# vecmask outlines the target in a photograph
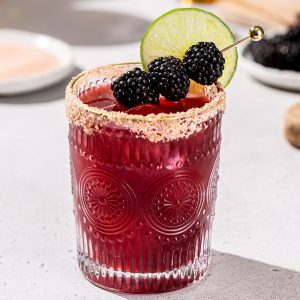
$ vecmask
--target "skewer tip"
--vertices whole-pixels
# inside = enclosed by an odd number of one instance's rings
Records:
[[[249,36],[251,39],[251,40],[256,42],[262,40],[264,36],[264,31],[262,27],[256,25],[256,26],[250,28],[249,32]]]

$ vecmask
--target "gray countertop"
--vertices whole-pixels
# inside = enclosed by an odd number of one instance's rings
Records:
[[[41,299],[90,299],[195,299],[300,299],[300,241],[299,237],[300,219],[300,152],[287,143],[283,134],[283,115],[289,106],[300,100],[299,94],[274,89],[260,84],[249,76],[239,67],[235,77],[227,91],[227,109],[224,119],[220,177],[212,246],[215,250],[208,276],[200,283],[176,292],[149,296],[117,294],[110,293],[96,287],[84,280],[77,268],[76,259],[75,227],[73,218],[68,156],[67,125],[64,114],[64,88],[67,81],[42,91],[17,97],[0,97],[0,265],[0,299],[26,300]],[[130,43],[97,45],[74,43],[73,46],[77,68],[74,72],[97,65],[123,61],[135,61],[139,59],[139,42],[133,42],[137,36]],[[111,13],[136,15],[146,23],[163,12],[177,5],[177,1],[147,1],[141,6],[137,0],[120,0],[102,1],[75,1],[72,9],[87,11],[91,9]]]

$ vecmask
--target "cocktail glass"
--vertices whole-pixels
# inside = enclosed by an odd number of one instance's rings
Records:
[[[153,293],[175,290],[186,286],[202,278],[205,274],[209,265],[211,249],[210,245],[212,225],[215,213],[221,136],[221,120],[224,109],[225,96],[221,88],[216,86],[204,88],[213,100],[204,106],[175,114],[166,114],[141,116],[105,110],[85,104],[80,99],[100,100],[108,97],[110,82],[123,73],[138,65],[122,64],[97,68],[84,72],[72,80],[66,90],[66,107],[69,124],[70,159],[77,237],[78,263],[84,277],[99,287],[111,290],[135,293]]]

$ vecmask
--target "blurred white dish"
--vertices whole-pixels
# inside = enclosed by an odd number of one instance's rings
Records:
[[[240,62],[241,66],[251,75],[258,80],[268,85],[284,89],[296,91],[300,91],[300,72],[288,70],[281,70],[274,68],[266,67],[262,65],[255,62],[247,46],[241,49]]]
[[[64,42],[55,38],[46,35],[11,29],[0,29],[0,43],[15,43],[28,45],[37,47],[46,51],[56,57],[59,62],[54,68],[37,74],[22,76],[11,79],[0,80],[0,95],[13,95],[32,91],[47,87],[60,81],[70,74],[73,68],[73,55],[71,47]]]

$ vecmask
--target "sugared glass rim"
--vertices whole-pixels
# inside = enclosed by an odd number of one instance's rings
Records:
[[[100,108],[92,107],[82,102],[74,89],[75,84],[81,79],[94,73],[100,75],[102,71],[117,68],[123,71],[117,75],[112,75],[111,78],[118,77],[123,73],[133,68],[138,67],[142,68],[141,62],[125,62],[127,63],[110,64],[105,66],[101,66],[86,70],[82,72],[75,77],[73,77],[67,86],[66,91],[67,109],[68,111],[68,106],[78,107],[78,109],[83,109],[106,119],[114,121],[115,119],[120,120],[127,120],[129,121],[134,120],[150,122],[161,119],[162,120],[173,120],[192,117],[199,114],[203,114],[209,111],[216,111],[214,110],[224,111],[225,107],[225,94],[223,88],[218,84],[214,86],[218,90],[211,93],[212,86],[205,87],[208,94],[210,93],[213,97],[212,101],[199,108],[192,108],[185,112],[169,113],[150,114],[146,116],[140,115],[130,115],[124,112],[110,111]]]

